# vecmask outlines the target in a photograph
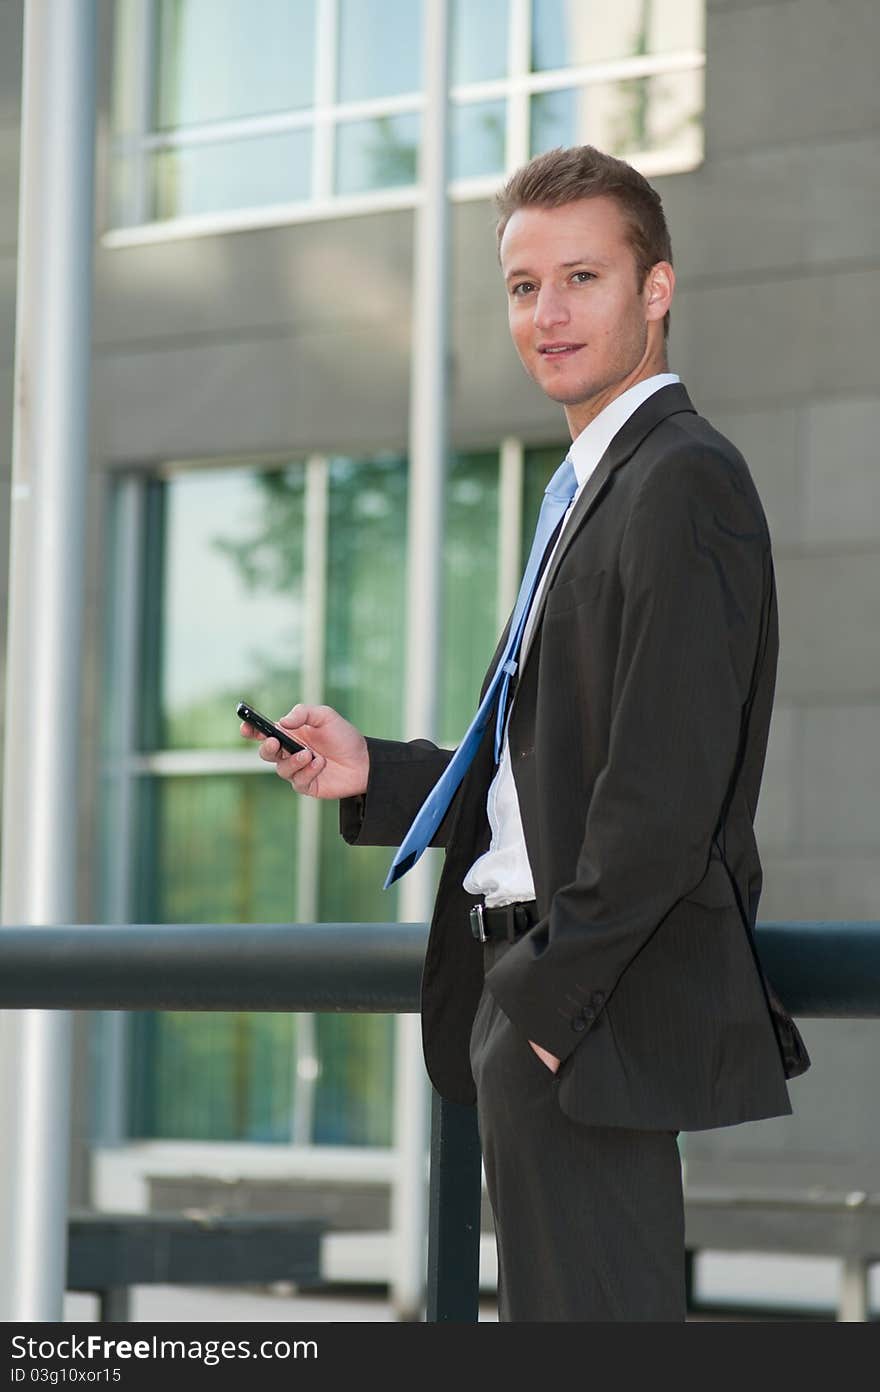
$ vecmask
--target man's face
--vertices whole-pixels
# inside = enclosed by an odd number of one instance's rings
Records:
[[[549,397],[563,405],[574,436],[605,404],[637,381],[665,368],[665,351],[662,324],[674,283],[671,267],[659,262],[641,287],[623,213],[614,199],[601,195],[554,208],[526,207],[514,212],[506,226],[500,246],[501,263],[507,289],[509,322],[512,339],[525,369]]]

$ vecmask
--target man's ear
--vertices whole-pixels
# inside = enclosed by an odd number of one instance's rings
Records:
[[[646,317],[649,322],[662,320],[669,311],[675,287],[675,274],[671,263],[660,261],[650,268],[645,279],[644,289]]]

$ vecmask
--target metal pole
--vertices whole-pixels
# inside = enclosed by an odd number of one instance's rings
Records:
[[[80,668],[85,510],[87,480],[94,164],[96,18],[94,0],[27,0],[25,11],[16,379],[10,578],[10,626],[5,742],[2,918],[38,925],[75,921]],[[66,1013],[27,1012],[3,1023],[5,1058],[0,1123],[5,1145],[0,1161],[3,1274],[1,1317],[9,1321],[58,1321],[62,1316],[65,1275],[70,1101],[70,1019]]]
[[[429,737],[437,731],[439,655],[442,627],[442,557],[447,438],[447,314],[448,252],[447,133],[449,20],[447,0],[428,0],[424,7],[423,78],[425,97],[421,144],[420,199],[415,215],[413,322],[410,393],[406,671],[406,738]],[[392,1194],[392,1227],[396,1256],[390,1296],[399,1319],[420,1319],[425,1300],[427,1207],[428,1087],[422,1057],[419,1019],[405,1016],[397,1021],[396,1048],[395,1144],[398,1166]],[[405,921],[430,920],[434,883],[432,859],[427,855],[401,882],[399,913]]]
[[[481,1180],[481,1155],[476,1106],[459,1105],[443,1099],[435,1092],[432,1097],[432,1113],[427,1321],[473,1323],[479,1322],[479,1267],[482,1189]]]
[[[327,554],[329,506],[329,464],[325,456],[312,456],[306,466],[305,506],[304,603],[305,624],[302,681],[304,699],[311,703],[320,703],[324,697],[324,649],[327,595]],[[319,1065],[317,1027],[314,1013],[307,1012],[298,1014],[295,1024],[291,1143],[304,1146],[312,1141]],[[296,909],[299,923],[313,921],[318,917],[321,816],[321,807],[317,799],[298,798],[297,865]]]
[[[135,861],[136,805],[134,782],[128,770],[128,760],[138,746],[138,710],[142,676],[139,616],[142,611],[144,574],[143,556],[146,514],[146,490],[143,479],[130,476],[119,483],[112,555],[106,556],[107,572],[112,578],[107,642],[117,674],[115,708],[105,716],[111,754],[110,765],[103,782],[109,824],[114,828],[112,861],[107,867],[107,908],[110,923],[126,923],[131,912],[131,880]],[[126,1113],[130,1028],[124,1012],[109,1010],[97,1022],[104,1073],[96,1113],[96,1139],[104,1146],[121,1145],[127,1134]]]

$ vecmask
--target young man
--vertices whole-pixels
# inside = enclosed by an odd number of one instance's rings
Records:
[[[499,256],[507,290],[510,333],[525,370],[564,411],[573,443],[551,485],[517,607],[488,671],[478,716],[455,755],[421,740],[408,744],[366,738],[330,708],[298,705],[281,721],[313,750],[287,758],[271,738],[260,752],[298,792],[341,799],[341,831],[351,843],[401,845],[392,874],[406,872],[428,842],[447,847],[423,974],[422,1017],[427,1068],[438,1091],[458,1103],[476,1101],[489,1196],[496,1221],[501,1320],[684,1320],[684,1211],[677,1134],[791,1112],[786,1080],[810,1065],[798,1032],[761,972],[752,939],[762,874],[753,829],[773,698],[779,637],[770,538],[755,484],[740,454],[697,413],[666,359],[666,336],[675,279],[660,197],[633,168],[585,145],[537,157],[513,176],[498,198]]]

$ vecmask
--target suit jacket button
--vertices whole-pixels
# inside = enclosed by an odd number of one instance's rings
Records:
[[[584,1019],[580,1016],[576,1016],[571,1021],[571,1029],[578,1032],[585,1030],[586,1026]]]
[[[605,997],[603,993],[599,991],[594,991],[591,996],[591,1004],[594,1006],[600,1006],[604,1003]]]
[[[595,1010],[590,1007],[583,1007],[580,1013],[583,1019],[590,1022],[595,1021],[596,1014]]]

